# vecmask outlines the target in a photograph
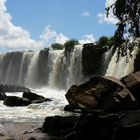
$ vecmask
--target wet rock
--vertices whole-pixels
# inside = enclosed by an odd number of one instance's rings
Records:
[[[32,103],[28,100],[23,98],[22,98],[14,96],[7,96],[4,101],[3,103],[4,105],[13,107],[14,106],[26,106]]]
[[[139,105],[140,105],[140,92],[139,94],[140,88],[140,71],[138,71],[138,72],[130,74],[122,78],[121,80],[127,87],[135,98]]]
[[[70,106],[74,108],[74,107],[77,108],[84,110],[95,109],[102,109],[105,111],[119,111],[125,109],[131,109],[135,107],[136,106],[136,102],[134,97],[131,94],[120,81],[114,78],[108,77],[94,77],[87,82],[78,86],[75,85],[70,88],[66,94],[66,97],[68,101]]]
[[[46,99],[42,96],[40,95],[38,95],[35,93],[29,91],[25,91],[24,93],[23,91],[23,96],[22,97],[27,99],[32,102],[35,101],[33,102],[37,101],[41,101],[42,99],[42,101]]]
[[[45,102],[52,101],[51,99],[47,98],[40,100],[35,100],[31,102],[33,103],[41,103]]]

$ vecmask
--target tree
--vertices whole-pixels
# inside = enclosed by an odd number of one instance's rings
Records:
[[[104,36],[103,36],[101,37],[100,37],[97,43],[99,46],[108,46],[108,41],[109,41],[108,37]]]
[[[53,45],[52,43],[52,49],[55,50],[61,50],[65,47],[63,45],[58,43],[54,43]]]
[[[74,46],[79,44],[78,40],[72,39],[68,41],[64,44],[64,46],[65,50],[69,52],[71,52],[74,48]]]
[[[138,37],[139,39],[140,35],[140,0],[116,0],[116,2],[110,6],[106,8],[107,16],[109,15],[110,10],[113,10],[113,14],[115,15],[118,20],[117,27],[117,31],[116,29],[114,37],[115,39],[115,46],[119,47],[119,52],[122,52],[127,49],[124,49],[124,46],[128,48],[130,51],[130,53],[133,49],[135,45],[133,44]],[[134,42],[132,43],[130,43],[130,37],[133,41]]]

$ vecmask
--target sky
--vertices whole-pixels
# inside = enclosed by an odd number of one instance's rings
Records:
[[[49,47],[53,43],[59,43],[64,44],[68,40],[73,39],[77,39],[81,44],[93,42],[97,41],[100,37],[104,35],[109,37],[113,35],[116,28],[117,21],[115,17],[114,19],[112,12],[108,18],[105,15],[105,5],[111,4],[114,0],[98,0],[0,0],[0,18],[1,16],[0,25],[0,52],[30,50],[39,50],[45,47]]]

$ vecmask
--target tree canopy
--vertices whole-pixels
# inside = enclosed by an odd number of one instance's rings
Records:
[[[119,47],[119,51],[120,49],[122,53],[124,49],[125,50],[127,50],[123,48],[126,47],[131,51],[132,51],[135,45],[132,43],[136,42],[134,41],[140,37],[140,0],[116,0],[116,2],[110,6],[108,7],[106,7],[107,17],[109,14],[110,10],[113,10],[113,13],[118,20],[117,27],[117,31],[116,29],[114,37],[115,39],[115,46]],[[130,40],[133,40],[131,44],[130,41]]]

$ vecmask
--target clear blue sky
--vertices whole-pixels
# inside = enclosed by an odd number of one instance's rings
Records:
[[[100,36],[105,35],[109,36],[113,34],[114,32],[114,26],[110,24],[100,24],[98,23],[97,14],[102,12],[103,14],[105,7],[105,0],[8,0],[6,4],[6,5],[8,9],[13,18],[13,22],[14,24],[22,27],[30,32],[32,37],[37,39],[39,35],[44,30],[45,26],[50,25],[58,32],[62,33],[70,38],[79,38],[85,34],[87,34],[92,33],[97,40]],[[90,12],[90,16],[82,16],[83,11],[88,11]]]
[[[3,11],[3,18],[8,24],[9,20],[13,27],[19,27],[26,31],[30,34],[30,38],[36,41],[40,39],[40,35],[43,34],[45,27],[50,26],[53,31],[57,33],[57,35],[61,33],[65,36],[70,39],[76,39],[81,40],[82,36],[92,34],[96,41],[99,37],[100,37],[104,35],[109,36],[113,35],[116,27],[113,23],[112,25],[112,19],[109,23],[108,21],[110,20],[104,19],[103,13],[105,12],[105,4],[106,0],[7,0],[5,3],[5,0],[0,0],[3,1],[4,5],[7,9],[7,11]],[[7,48],[6,47],[11,50],[11,46],[14,46],[14,43],[10,46],[7,43],[3,49]],[[11,20],[6,18],[6,13],[7,13],[11,16]],[[11,40],[11,34],[15,34],[14,33],[13,29],[8,35]],[[19,29],[15,29],[18,35],[22,31],[17,31]],[[23,33],[22,37],[27,35]],[[99,21],[99,16],[97,15],[100,15],[100,24]],[[21,45],[22,47],[25,42]],[[4,24],[3,22],[3,26],[5,26]],[[28,41],[31,42],[33,41]],[[0,46],[1,48],[1,43]]]

